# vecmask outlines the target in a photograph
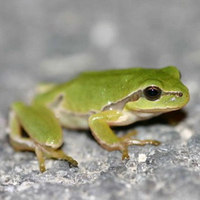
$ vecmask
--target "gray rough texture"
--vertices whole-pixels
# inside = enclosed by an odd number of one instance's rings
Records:
[[[72,0],[47,0],[29,0],[5,1],[1,0],[0,6],[0,123],[0,199],[8,200],[13,199],[68,200],[116,200],[120,199],[131,200],[179,200],[197,200],[200,196],[200,97],[199,91],[200,67],[200,1],[174,0],[163,1],[157,0],[146,1],[132,0],[99,1],[93,0]],[[168,65],[177,65],[181,72],[183,82],[189,87],[191,95],[190,103],[184,108],[185,116],[183,112],[178,112],[151,120],[145,123],[140,123],[119,129],[119,135],[134,129],[138,130],[138,138],[152,138],[162,141],[162,145],[158,147],[147,146],[143,147],[130,147],[130,160],[126,162],[121,162],[121,156],[119,152],[108,152],[100,147],[88,132],[80,132],[65,130],[64,151],[79,161],[79,168],[70,168],[67,162],[63,161],[51,160],[46,161],[47,171],[42,174],[38,171],[38,165],[35,155],[29,152],[15,152],[8,143],[8,137],[6,133],[7,119],[10,104],[14,101],[20,100],[27,101],[33,92],[33,88],[41,81],[63,81],[68,80],[82,71],[112,68],[123,68],[135,66],[152,67],[159,68]],[[175,120],[176,116],[181,118],[175,126],[171,125],[167,119]]]

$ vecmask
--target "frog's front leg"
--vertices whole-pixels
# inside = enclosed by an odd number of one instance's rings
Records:
[[[34,151],[38,159],[41,173],[45,171],[45,164],[44,162],[45,158],[51,158],[62,159],[66,160],[72,164],[72,165],[77,166],[78,163],[72,158],[64,153],[60,148],[62,144],[62,130],[59,123],[57,118],[54,116],[53,112],[44,106],[36,105],[28,106],[20,102],[17,102],[12,105],[12,110],[10,113],[9,125],[10,129],[10,142],[12,146],[13,146],[15,150],[27,150]],[[24,137],[22,133],[22,128],[24,129],[29,137]]]
[[[120,124],[125,117],[123,113],[123,112],[118,111],[114,110],[107,110],[109,111],[105,111],[92,115],[89,119],[89,125],[94,137],[102,147],[110,151],[118,150],[122,152],[122,159],[129,159],[128,148],[131,145],[142,145],[151,144],[156,146],[160,144],[160,142],[159,141],[151,140],[143,140],[133,139],[131,138],[131,134],[120,137],[117,137],[111,129],[110,126]]]

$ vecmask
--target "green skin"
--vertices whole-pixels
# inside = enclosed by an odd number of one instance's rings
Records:
[[[142,145],[151,144],[156,145],[161,144],[157,141],[153,140],[139,140],[131,138],[132,134],[128,134],[122,137],[117,137],[110,127],[127,125],[142,120],[148,119],[163,113],[180,109],[188,103],[189,99],[189,94],[188,89],[184,86],[180,80],[180,74],[176,67],[169,66],[162,69],[154,69],[134,68],[118,70],[111,70],[96,72],[88,72],[80,74],[77,78],[62,84],[44,84],[39,87],[39,90],[31,105],[26,105],[21,102],[17,102],[13,103],[10,115],[9,123],[10,129],[10,141],[13,147],[17,150],[26,150],[35,151],[39,162],[40,172],[46,171],[44,162],[45,158],[53,158],[66,160],[74,166],[78,165],[77,161],[64,153],[60,148],[63,142],[61,126],[72,129],[90,129],[94,137],[101,146],[109,151],[118,150],[122,152],[122,159],[129,159],[128,148],[131,145]],[[29,137],[23,137],[21,128],[25,130]]]

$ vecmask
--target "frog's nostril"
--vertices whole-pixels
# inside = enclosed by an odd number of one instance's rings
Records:
[[[177,94],[179,95],[177,96],[182,97],[183,95],[183,93],[181,92]]]

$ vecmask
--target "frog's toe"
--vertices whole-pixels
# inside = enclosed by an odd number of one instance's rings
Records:
[[[128,160],[130,158],[128,152],[128,147],[126,147],[121,151],[122,153],[122,160]]]
[[[39,166],[40,170],[42,173],[46,171],[45,165],[45,161],[43,152],[40,148],[36,146],[35,148],[35,152],[39,163]]]
[[[78,162],[76,160],[69,156],[65,154],[64,154],[63,158],[62,155],[60,159],[63,159],[69,162],[71,166],[72,165],[73,167],[77,167],[78,166]],[[64,153],[64,152],[63,151],[63,153]]]
[[[72,158],[71,157],[71,161],[68,160],[69,163],[70,161],[70,164],[74,167],[78,167],[78,162]]]

